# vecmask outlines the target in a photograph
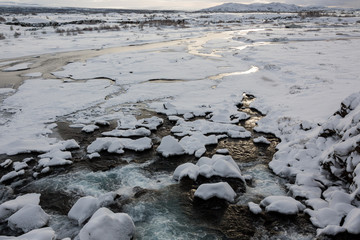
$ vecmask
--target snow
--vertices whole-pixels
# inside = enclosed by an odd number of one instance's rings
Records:
[[[13,169],[17,172],[20,170],[28,167],[28,164],[24,162],[14,162],[13,165]]]
[[[291,197],[285,196],[269,196],[264,199],[260,202],[260,206],[265,207],[266,212],[276,212],[282,214],[288,215],[292,215],[297,214],[305,209],[305,207],[303,204]]]
[[[208,200],[211,198],[215,197],[221,199],[223,199],[229,202],[234,202],[236,195],[236,194],[229,184],[225,182],[218,182],[220,183],[201,184],[195,192],[194,196],[200,198],[204,200]]]
[[[176,155],[181,155],[185,154],[185,150],[184,149],[180,144],[178,140],[172,136],[167,136],[163,137],[159,146],[157,149],[157,152],[161,154],[165,157],[168,157]]]
[[[84,126],[82,129],[82,131],[89,133],[91,133],[100,128],[98,127],[100,126],[94,125],[86,125],[88,126]]]
[[[0,205],[0,219],[2,220],[8,217],[12,214],[14,213],[25,206],[25,205],[30,204],[38,205],[40,201],[40,194],[32,193],[28,194],[27,194],[17,197],[16,199],[5,202]]]
[[[146,137],[140,138],[135,140],[128,138],[122,138],[107,137],[103,138],[98,138],[87,147],[87,152],[91,154],[92,153],[99,152],[105,150],[106,150],[110,153],[116,153],[120,154],[124,153],[124,149],[126,149],[136,151],[143,151],[151,148],[152,146],[152,142],[150,138]]]
[[[262,212],[262,210],[260,206],[259,205],[252,202],[249,202],[248,205],[249,209],[252,213],[257,215],[258,214]]]
[[[360,210],[359,208],[354,208],[346,217],[343,226],[349,233],[354,234],[360,234]]]
[[[254,143],[258,143],[265,144],[269,145],[271,142],[264,137],[262,135],[261,137],[255,138],[253,140]]]
[[[194,154],[197,158],[204,155],[207,144],[216,144],[221,137],[249,138],[253,141],[267,142],[262,138],[252,138],[251,132],[240,126],[248,117],[239,106],[245,93],[252,94],[257,98],[249,105],[267,116],[255,120],[257,136],[262,133],[272,133],[282,140],[269,166],[273,172],[292,183],[285,185],[287,193],[293,197],[303,199],[312,222],[318,227],[318,234],[332,235],[345,230],[356,231],[358,202],[360,191],[360,156],[358,152],[360,111],[359,80],[358,56],[359,36],[358,30],[359,12],[347,17],[335,10],[336,17],[328,16],[301,19],[297,13],[207,13],[167,13],[157,15],[159,19],[185,19],[188,23],[186,28],[161,27],[156,30],[146,26],[141,30],[132,25],[120,33],[116,31],[86,32],[75,36],[61,36],[51,27],[40,28],[29,34],[28,28],[19,26],[20,35],[17,39],[5,24],[0,24],[0,28],[7,38],[0,41],[3,59],[22,56],[85,49],[97,49],[98,51],[73,52],[54,55],[56,59],[64,59],[70,63],[59,67],[52,75],[61,79],[33,79],[50,74],[45,68],[37,67],[39,60],[50,56],[30,57],[0,63],[1,71],[22,71],[15,74],[30,77],[17,89],[0,89],[0,154],[12,155],[34,152],[41,154],[35,169],[43,173],[50,171],[50,166],[72,163],[70,150],[81,146],[73,140],[65,141],[55,134],[58,121],[68,121],[72,127],[81,127],[101,125],[118,120],[118,127],[112,131],[100,134],[114,138],[98,138],[87,147],[90,158],[100,156],[98,152],[103,151],[122,153],[126,149],[138,151],[152,148],[150,138],[131,139],[115,137],[144,137],[164,123],[161,117],[138,119],[144,109],[164,114],[176,125],[170,131],[176,138],[169,136],[163,138],[158,151],[165,156],[176,154]],[[227,158],[200,158],[196,164],[186,163],[175,170],[173,177],[178,180],[186,176],[195,179],[199,176],[242,176],[238,166]],[[36,16],[11,14],[8,19],[14,16],[24,23],[68,22],[88,17],[81,14],[40,14]],[[304,208],[287,198],[274,201],[264,206],[266,211],[279,211],[286,214],[294,214]],[[119,21],[147,20],[146,16],[135,14],[114,14],[105,17],[101,14],[92,14],[91,18],[103,20],[110,24]],[[4,173],[1,183],[25,173],[24,163],[13,163],[11,159],[2,165]],[[156,182],[136,171],[136,177],[128,176],[130,182],[155,188]],[[271,9],[289,11],[287,7],[274,4]],[[82,187],[74,188],[80,191],[97,192],[92,185],[86,190]],[[16,212],[0,207],[3,216]],[[164,147],[166,139],[171,139],[172,143]],[[66,54],[75,54],[76,58],[68,58]],[[343,226],[338,218],[345,218]],[[263,5],[254,5],[256,11]],[[130,163],[129,171],[134,169]]]
[[[102,240],[100,239],[114,240],[119,239],[124,240],[128,240],[132,239],[135,233],[135,226],[131,218],[128,214],[124,213],[114,213],[108,209],[100,208],[93,216],[85,226],[81,230],[79,234],[80,240]]]
[[[3,183],[4,182],[25,174],[25,172],[23,169],[19,171],[12,171],[2,176],[0,180],[0,183]]]
[[[45,228],[35,229],[29,232],[22,235],[15,239],[24,240],[51,240],[56,238],[56,236],[55,232],[52,228],[48,227]]]
[[[11,67],[6,68],[1,71],[7,72],[16,71],[18,71],[28,69],[29,69],[29,65],[31,65],[31,63],[19,63],[21,64],[17,64]]]
[[[68,214],[69,218],[77,221],[79,225],[81,225],[95,213],[100,207],[100,203],[98,199],[94,197],[90,196],[85,196],[87,197],[83,197],[78,200],[77,201],[70,210]]]
[[[189,163],[185,163],[178,166],[175,170],[173,174],[173,179],[180,181],[184,177],[188,177],[191,179],[196,180],[199,175],[203,176],[207,178],[211,178],[213,176],[217,176],[225,178],[235,178],[245,181],[238,166],[231,156],[227,156],[216,154],[211,157],[213,158],[204,157],[200,158],[196,164]]]
[[[8,218],[8,224],[10,228],[14,230],[19,229],[26,233],[34,229],[40,228],[46,226],[50,218],[50,216],[44,212],[44,210],[38,205],[31,204],[27,204],[18,211],[12,215]]]
[[[143,127],[140,127],[142,128],[123,130],[114,130],[102,133],[103,136],[118,137],[130,137],[149,136],[151,135],[151,131]]]
[[[5,161],[0,164],[0,165],[2,168],[6,168],[10,166],[13,162],[11,159],[6,159]]]

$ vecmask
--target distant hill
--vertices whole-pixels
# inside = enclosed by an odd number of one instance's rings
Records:
[[[213,7],[209,8],[203,9],[200,11],[215,12],[297,12],[301,11],[320,10],[325,10],[328,8],[324,7],[303,7],[292,4],[277,3],[274,2],[272,3],[265,4],[261,3],[247,4],[231,3],[227,3]]]

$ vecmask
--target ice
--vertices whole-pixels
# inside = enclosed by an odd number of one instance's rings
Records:
[[[112,240],[121,239],[128,240],[132,239],[135,232],[135,226],[131,218],[128,214],[124,213],[114,213],[109,210],[99,209],[89,221],[81,230],[79,234],[80,240],[100,240],[105,239]]]
[[[262,212],[262,210],[260,206],[259,205],[252,202],[249,202],[248,205],[250,211],[254,214],[258,214]]]
[[[116,153],[120,154],[124,153],[124,149],[126,149],[136,151],[143,151],[151,148],[152,146],[152,142],[150,138],[146,137],[141,138],[135,140],[127,138],[122,138],[107,137],[103,138],[98,138],[87,147],[87,152],[91,154],[92,153],[99,152],[105,150],[106,150],[110,153]]]
[[[87,197],[83,197],[78,200],[77,201],[70,210],[68,214],[69,218],[77,221],[79,225],[81,225],[97,211],[100,207],[100,203],[98,199],[94,197],[90,196],[85,196]]]
[[[262,200],[260,203],[261,206],[264,207],[267,212],[276,212],[282,214],[288,215],[292,215],[296,214],[305,209],[304,205],[298,201],[290,197],[286,196],[269,196]]]
[[[229,202],[234,202],[236,195],[236,194],[229,184],[225,182],[220,182],[218,183],[204,184],[200,185],[196,191],[194,196],[202,199],[205,200],[215,197],[226,200]]]
[[[161,142],[158,148],[157,147],[157,152],[158,152],[163,155],[161,156],[168,157],[176,155],[181,155],[185,154],[185,150],[184,149],[181,145],[177,139],[172,136],[169,135],[162,138]]]
[[[28,232],[34,229],[40,228],[45,226],[48,223],[50,216],[44,212],[44,210],[38,205],[31,204],[27,204],[19,210],[8,218],[8,224],[10,228],[14,230],[16,229],[20,229],[24,232]]]

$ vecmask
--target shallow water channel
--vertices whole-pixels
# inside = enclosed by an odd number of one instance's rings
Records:
[[[178,165],[187,162],[196,163],[197,159],[193,156],[188,155],[165,158],[157,154],[155,150],[159,144],[162,137],[170,134],[170,130],[173,125],[165,116],[146,111],[141,111],[141,117],[156,116],[163,118],[164,122],[157,131],[153,131],[151,137],[154,144],[153,149],[140,153],[128,151],[121,155],[102,152],[100,159],[88,160],[86,154],[86,146],[99,136],[102,131],[107,131],[116,127],[114,122],[92,134],[87,134],[78,129],[69,127],[69,123],[58,121],[55,134],[64,139],[75,139],[82,147],[78,150],[72,151],[74,163],[70,166],[59,167],[37,179],[33,179],[31,174],[22,179],[8,184],[14,190],[13,194],[9,189],[3,191],[1,202],[19,195],[32,192],[41,193],[41,206],[51,217],[49,225],[54,229],[60,239],[67,237],[75,238],[81,228],[67,217],[68,212],[78,198],[89,195],[99,197],[111,192],[117,195],[115,202],[107,206],[115,212],[126,212],[131,216],[136,226],[136,232],[135,239],[290,239],[313,239],[315,230],[304,215],[285,217],[274,214],[264,214],[254,215],[248,210],[247,203],[251,201],[258,203],[265,197],[271,195],[286,195],[283,180],[273,174],[268,167],[268,163],[272,158],[279,140],[272,135],[259,133],[252,130],[256,123],[262,116],[256,110],[248,108],[253,96],[244,95],[243,103],[239,105],[239,111],[243,111],[250,115],[250,119],[239,123],[252,133],[252,137],[247,139],[223,139],[216,145],[208,146],[205,155],[209,157],[215,154],[217,149],[228,149],[229,153],[238,164],[243,174],[248,179],[245,193],[240,193],[235,204],[224,205],[217,208],[200,207],[193,204],[193,196],[196,186],[192,184],[175,182],[172,177],[173,172]],[[20,234],[9,229],[5,224],[1,224],[0,229],[0,235],[16,235]],[[270,145],[254,144],[252,139],[264,135],[271,143]],[[36,155],[27,154],[14,156],[14,160],[30,156],[36,157]]]

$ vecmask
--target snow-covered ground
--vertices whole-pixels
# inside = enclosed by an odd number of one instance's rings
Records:
[[[287,187],[288,195],[300,201],[284,197],[269,197],[260,202],[246,202],[252,212],[258,214],[262,211],[288,214],[307,213],[320,234],[332,235],[343,232],[359,235],[360,223],[359,205],[360,169],[359,143],[360,83],[359,75],[360,13],[312,18],[302,18],[295,14],[258,13],[230,14],[181,13],[149,15],[139,14],[106,14],[90,15],[72,14],[4,15],[5,22],[18,24],[0,24],[0,31],[5,39],[1,40],[0,82],[10,74],[21,75],[26,80],[15,90],[8,88],[0,89],[0,153],[3,160],[1,182],[15,188],[30,174],[36,179],[51,173],[53,167],[74,164],[72,149],[87,149],[82,160],[102,157],[104,152],[121,154],[129,150],[144,151],[155,147],[164,158],[186,154],[199,158],[207,152],[206,145],[215,144],[222,138],[244,139],[253,137],[256,144],[270,144],[266,138],[257,138],[239,124],[251,116],[238,110],[245,93],[256,97],[250,106],[265,115],[256,124],[255,131],[262,133],[272,133],[282,140],[270,166],[274,173],[288,180]],[[134,234],[129,216],[111,212],[97,200],[105,189],[92,191],[84,189],[83,195],[90,195],[93,202],[91,213],[78,211],[69,215],[82,223],[91,217],[87,224],[76,230],[81,240],[95,226],[106,219],[109,233],[115,235],[116,226],[130,226],[129,238]],[[48,218],[37,202],[30,207],[18,200],[0,205],[0,219],[6,219],[10,228],[21,229],[28,234],[47,224]],[[233,167],[241,180],[245,179],[235,165],[241,162],[214,161],[200,166],[185,162],[186,172],[176,173],[174,179],[195,175],[231,177],[228,173]],[[60,121],[66,121],[72,129],[82,129],[88,136],[102,131],[102,135],[83,147],[74,140],[62,139],[57,134]],[[65,61],[63,68],[50,73],[46,67],[39,73],[37,63],[46,52],[65,58],[64,51],[73,51],[80,60]],[[243,204],[238,192],[233,192],[228,184],[223,183],[215,186],[201,185],[195,195],[205,199],[222,194],[220,189],[227,185],[222,198]],[[139,108],[166,115],[174,125],[162,139],[149,138],[151,131],[155,133],[164,120],[156,117],[146,118],[139,116]],[[133,174],[143,179],[145,188],[158,189],[175,183],[166,175],[164,182],[144,176],[136,170]],[[28,222],[17,220],[22,212],[39,214],[39,224],[34,227]],[[13,162],[13,155],[36,152],[36,159]],[[44,229],[32,238],[56,234],[50,229]],[[117,122],[117,127],[110,132],[101,130],[112,122]],[[120,191],[123,186],[115,184],[118,189],[106,189],[110,192]],[[78,50],[97,49],[96,54]],[[142,168],[129,162],[129,168]],[[28,167],[32,160],[34,168]]]

